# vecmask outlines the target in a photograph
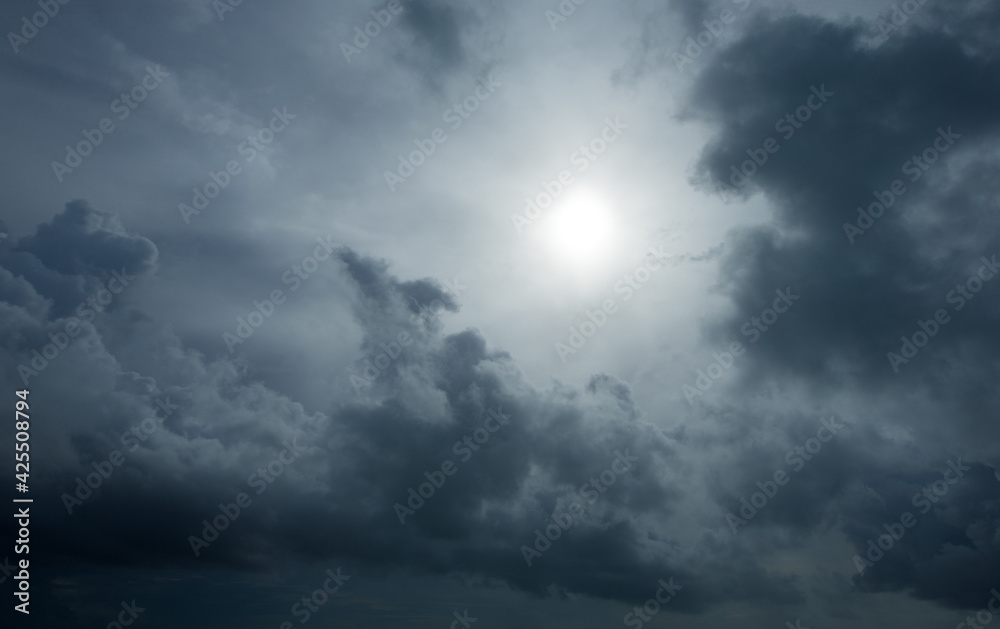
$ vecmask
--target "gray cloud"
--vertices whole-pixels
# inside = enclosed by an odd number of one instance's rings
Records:
[[[961,610],[981,608],[997,582],[996,320],[1000,303],[992,280],[959,310],[947,295],[997,253],[997,17],[989,2],[927,3],[883,43],[877,35],[894,10],[883,3],[785,6],[759,0],[681,73],[671,56],[732,1],[613,6],[585,3],[553,32],[544,12],[559,3],[466,6],[414,1],[359,54],[346,60],[338,44],[378,5],[274,7],[244,2],[222,19],[206,4],[174,2],[138,16],[123,2],[90,9],[69,4],[24,50],[0,63],[18,97],[5,104],[11,126],[3,176],[9,198],[0,233],[0,385],[31,389],[34,599],[44,626],[104,626],[123,597],[149,600],[148,625],[280,627],[294,601],[327,569],[345,565],[353,579],[323,610],[324,622],[373,626],[445,625],[454,607],[480,614],[482,626],[617,625],[670,577],[683,588],[655,620],[687,627],[732,620],[767,628],[800,617],[804,626],[945,626]],[[630,132],[576,178],[603,198],[617,225],[617,251],[583,269],[550,255],[543,233],[517,235],[508,220],[557,173],[576,146],[620,112]],[[171,77],[59,186],[49,166],[151,63],[164,64]],[[490,69],[503,64],[502,86],[396,191],[386,190],[383,173]],[[551,348],[602,301],[654,240],[670,261],[565,364]],[[221,169],[274,107],[285,106],[298,117],[189,225],[178,219],[177,206]],[[681,389],[735,340],[746,350],[690,404]],[[943,307],[951,317],[897,372],[887,358]],[[242,491],[252,503],[195,557],[191,543]],[[907,511],[917,521],[861,575],[854,562]],[[859,236],[844,231],[896,178],[907,190]],[[970,469],[923,512],[918,496],[959,459]],[[777,289],[801,296],[754,340],[745,332],[772,307]],[[925,171],[912,161],[949,128],[960,137]],[[719,196],[714,189],[761,151],[749,183]],[[572,521],[549,548],[537,534],[567,513]],[[735,533],[726,516],[767,498]],[[845,427],[806,458],[830,417]],[[810,120],[778,130],[775,122],[799,110]],[[0,17],[16,26],[24,9],[10,5]],[[286,298],[271,311],[259,305],[277,289]],[[320,262],[316,240],[340,244]],[[770,494],[769,480],[781,471],[791,479]],[[130,276],[126,289],[111,293],[116,274]],[[234,349],[222,335],[250,332]]]

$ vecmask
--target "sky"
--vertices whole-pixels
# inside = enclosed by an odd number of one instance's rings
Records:
[[[0,429],[9,506],[0,556],[4,627],[227,627],[700,628],[733,623],[756,628],[988,627],[1000,611],[1000,360],[1000,152],[1000,6],[994,1],[577,0],[316,2],[15,0],[1,6],[4,147],[0,152],[0,395],[12,416]]]

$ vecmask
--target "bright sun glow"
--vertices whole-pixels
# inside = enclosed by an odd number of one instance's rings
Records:
[[[568,194],[550,210],[543,230],[545,240],[556,255],[561,259],[574,264],[586,264],[600,261],[606,257],[613,245],[615,233],[615,225],[610,206],[597,192],[587,189],[577,189]]]

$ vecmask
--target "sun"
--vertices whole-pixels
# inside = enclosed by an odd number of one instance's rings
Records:
[[[576,265],[586,265],[604,260],[613,246],[616,231],[614,217],[609,204],[604,197],[595,190],[585,188],[581,188],[570,192],[553,207],[548,214],[542,228],[543,239],[554,255],[561,260]]]

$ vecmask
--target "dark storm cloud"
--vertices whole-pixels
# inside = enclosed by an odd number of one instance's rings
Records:
[[[426,51],[440,70],[446,70],[461,65],[465,57],[462,42],[461,22],[469,16],[461,16],[459,10],[449,4],[422,0],[411,0],[407,5],[402,19],[405,26],[415,35],[418,46]]]
[[[885,475],[872,482],[872,494],[843,509],[850,522],[843,528],[858,550],[859,566],[864,572],[853,576],[854,581],[864,592],[910,590],[915,597],[961,608],[976,608],[981,605],[984,593],[1000,581],[1000,547],[993,538],[1000,521],[998,479],[995,469],[954,459],[941,463],[939,471],[902,476],[885,469]],[[872,551],[870,542],[881,546]],[[899,539],[890,540],[887,534]]]
[[[997,253],[997,241],[989,236],[941,243],[938,227],[913,220],[915,215],[947,224],[947,215],[974,216],[995,224],[989,206],[931,204],[936,195],[994,187],[982,170],[992,171],[997,165],[979,149],[997,132],[1000,85],[984,78],[997,70],[996,64],[964,53],[959,38],[917,30],[875,49],[862,46],[860,27],[838,26],[813,18],[795,17],[772,22],[762,17],[743,40],[726,50],[700,78],[688,113],[719,122],[723,129],[702,156],[701,168],[715,182],[729,184],[733,173],[769,138],[784,138],[775,128],[776,121],[808,102],[813,86],[833,92],[828,101],[761,165],[743,191],[759,189],[775,202],[779,220],[775,228],[756,228],[733,238],[723,281],[743,313],[760,312],[769,293],[790,285],[804,296],[791,315],[772,331],[752,360],[767,356],[773,369],[822,373],[838,358],[850,358],[856,375],[872,383],[894,377],[885,356],[916,321],[942,307],[949,288],[977,269],[980,256]],[[894,179],[903,180],[909,190],[853,247],[845,235],[844,224],[858,221],[857,208],[874,202],[872,191],[886,191]],[[1000,307],[999,293],[985,291],[949,334],[971,335],[995,348],[996,334],[976,334]],[[962,135],[950,153],[917,182],[901,171],[907,162],[933,144],[941,127]]]
[[[81,201],[75,201],[68,204],[62,213],[56,216],[50,224],[41,225],[35,234],[21,239],[14,251],[31,253],[48,268],[66,275],[93,275],[126,267],[137,272],[146,272],[156,262],[156,247],[147,239],[128,234],[121,225],[117,218],[106,213],[94,211]]]
[[[496,65],[496,42],[503,36],[493,23],[500,9],[491,3],[469,6],[434,0],[409,0],[403,3],[402,28],[408,42],[405,49],[397,50],[394,56],[396,62],[415,71],[427,87],[437,92],[445,92],[456,77],[466,79],[469,74],[474,76]]]
[[[959,309],[948,297],[1000,252],[996,213],[998,163],[992,149],[1000,129],[1000,91],[994,10],[980,4],[976,10],[938,7],[873,44],[874,24],[833,24],[818,18],[757,16],[740,41],[717,51],[696,81],[685,116],[715,123],[718,131],[698,163],[705,191],[723,186],[744,196],[762,193],[775,209],[773,224],[739,229],[729,236],[718,286],[734,301],[734,313],[706,327],[706,342],[722,348],[749,319],[766,309],[776,289],[792,288],[802,299],[748,350],[740,390],[744,396],[774,383],[799,384],[817,396],[850,385],[862,406],[874,406],[871,430],[831,446],[740,535],[760,524],[814,531],[838,522],[858,551],[910,502],[915,486],[946,452],[959,452],[1000,435],[992,419],[999,409],[995,395],[1000,285],[989,282]],[[854,580],[863,591],[910,590],[914,596],[953,606],[976,606],[1000,577],[996,560],[1000,545],[992,533],[1000,523],[992,506],[1000,494],[994,468],[967,460],[976,470],[880,563]],[[909,338],[941,308],[951,316],[921,351],[895,373],[886,354],[901,352],[903,335]],[[858,223],[858,206],[866,208],[898,178],[907,189],[852,245],[844,226]],[[716,480],[714,494],[724,508],[732,509],[755,488]],[[766,480],[771,471],[755,451],[738,463],[751,479]],[[909,462],[900,456],[901,441],[885,435],[900,428],[914,433]],[[768,431],[765,441],[774,451],[791,424]],[[937,141],[938,160],[919,166],[914,160]],[[922,387],[929,401],[921,408],[905,398]],[[798,124],[778,126],[780,120],[806,106]],[[748,184],[732,174],[756,154],[758,163],[745,168]],[[953,432],[942,442],[937,424],[948,416]],[[885,508],[874,509],[865,496],[875,496]],[[895,395],[899,409],[884,410]]]
[[[402,282],[388,275],[389,262],[362,257],[352,250],[344,249],[340,255],[348,273],[358,287],[364,310],[358,313],[359,319],[369,315],[376,316],[383,310],[397,307],[393,300],[401,295],[406,301],[406,306],[412,314],[418,314],[425,311],[435,300],[439,300],[448,311],[456,312],[458,308],[454,298],[431,279]]]
[[[156,321],[156,313],[108,312],[31,383],[35,412],[55,418],[33,436],[48,459],[38,490],[57,499],[38,504],[37,530],[44,552],[64,558],[66,568],[81,562],[118,565],[257,568],[272,560],[337,558],[372,571],[401,570],[498,578],[523,591],[543,596],[554,586],[602,598],[641,603],[658,580],[672,577],[685,588],[671,609],[694,612],[725,600],[800,601],[793,578],[763,571],[748,550],[707,538],[687,549],[660,530],[685,494],[686,463],[672,439],[641,417],[628,386],[608,374],[595,376],[583,392],[560,384],[543,391],[525,382],[508,353],[492,348],[475,329],[444,336],[440,324],[441,311],[458,309],[453,297],[433,280],[400,281],[388,273],[388,265],[343,248],[339,253],[345,278],[355,289],[354,312],[368,353],[407,330],[413,339],[359,398],[345,398],[327,413],[309,413],[300,404],[253,381],[226,360],[209,361]],[[18,244],[66,271],[96,272],[109,260],[151,264],[152,250],[108,216],[77,205]],[[252,497],[253,503],[195,559],[190,541],[242,490]],[[565,532],[527,566],[523,553],[555,514],[568,513],[572,502],[583,506]],[[426,482],[448,459],[459,468],[434,495],[408,513],[393,507],[408,504],[409,490]],[[36,308],[23,311],[9,334],[17,336],[27,328],[62,324],[58,316]],[[117,449],[126,460],[88,496],[80,481],[100,469]],[[267,484],[250,480],[263,467],[301,447],[301,451]],[[30,347],[4,347],[5,382],[15,381],[12,366],[29,359]],[[510,417],[485,443],[464,440],[486,426],[492,410]],[[147,420],[149,436],[141,441],[120,438]],[[8,301],[31,295],[29,283],[20,292],[5,292],[6,309],[18,309]],[[77,253],[58,251],[59,238],[70,238]],[[104,242],[108,250],[95,254],[91,242]],[[413,312],[437,300],[444,308]],[[84,374],[74,386],[68,378]]]
[[[155,268],[158,255],[157,247],[148,239],[126,232],[115,216],[91,209],[84,201],[73,201],[49,223],[39,226],[37,232],[16,242],[0,241],[0,264],[11,274],[4,289],[22,292],[19,297],[9,294],[4,297],[10,304],[25,305],[32,301],[27,293],[35,293],[38,298],[51,300],[54,316],[64,316],[92,293],[102,287],[117,273],[141,275]]]
[[[763,199],[775,218],[673,258],[723,264],[716,288],[733,301],[723,315],[690,307],[691,317],[706,319],[704,346],[720,351],[787,286],[802,298],[742,356],[729,377],[689,408],[638,404],[649,395],[600,365],[582,387],[532,382],[520,369],[516,357],[476,329],[452,330],[448,313],[460,312],[456,280],[428,278],[341,246],[303,292],[289,298],[239,353],[227,355],[218,337],[313,250],[288,243],[310,220],[394,248],[407,263],[426,269],[426,243],[406,243],[377,196],[357,205],[347,189],[332,203],[319,183],[347,172],[380,172],[358,147],[381,147],[412,122],[413,99],[392,110],[356,95],[383,81],[374,63],[403,39],[414,45],[394,58],[433,88],[478,71],[499,30],[477,10],[446,2],[404,1],[404,14],[367,52],[359,83],[321,79],[334,54],[304,61],[300,47],[313,49],[307,27],[330,9],[266,12],[246,3],[222,21],[211,10],[189,13],[209,37],[200,42],[158,25],[182,5],[156,10],[154,33],[118,12],[124,45],[159,60],[150,48],[169,51],[183,89],[172,106],[187,125],[211,119],[239,125],[241,114],[231,106],[187,109],[199,95],[183,68],[201,66],[221,103],[247,102],[249,112],[268,111],[275,96],[327,108],[301,131],[320,148],[283,173],[316,173],[284,190],[268,179],[194,230],[133,233],[113,216],[76,201],[26,237],[0,240],[0,376],[8,392],[22,387],[21,367],[65,329],[77,306],[123,269],[137,278],[30,380],[35,473],[36,601],[62,626],[83,618],[96,627],[110,620],[96,595],[123,592],[152,572],[203,608],[238,608],[250,593],[282,608],[285,595],[269,579],[278,567],[344,563],[359,577],[453,575],[538,596],[569,592],[608,600],[607,610],[649,600],[662,578],[683,586],[667,611],[751,615],[814,602],[836,618],[851,617],[878,593],[901,592],[945,607],[979,606],[1000,579],[1000,485],[991,448],[997,437],[998,276],[895,375],[885,355],[947,303],[946,293],[977,270],[980,257],[998,254],[997,15],[988,3],[933,4],[876,48],[877,25],[747,13],[679,80],[695,79],[686,116],[716,130],[695,169],[707,192],[773,136],[781,146],[738,193]],[[634,78],[676,70],[670,54],[732,1],[679,0],[651,10],[627,68]],[[791,470],[787,453],[816,437],[823,416],[846,425],[736,534],[724,518],[779,470]],[[843,226],[896,178],[906,180],[906,194],[851,245]],[[851,560],[909,510],[919,521],[862,575]],[[900,168],[950,126],[962,138],[915,183]],[[253,503],[195,558],[190,542],[242,491]],[[225,162],[171,174],[162,165],[190,160],[152,160],[164,180],[134,187],[175,189],[160,204],[175,225],[176,188]],[[576,501],[584,512],[528,566],[522,550]],[[913,500],[959,458],[971,469],[924,513]],[[833,95],[787,140],[773,126],[801,106],[822,86]],[[502,293],[485,301],[514,326],[539,311]],[[580,488],[595,485],[625,452],[636,459],[590,502]],[[80,89],[93,74],[53,68],[42,83]],[[434,482],[447,460],[458,470],[413,507],[410,491]],[[233,600],[217,600],[200,585],[222,570]],[[161,147],[189,134],[147,132],[141,143]],[[528,71],[556,93],[574,94],[574,85]],[[443,213],[407,218],[453,233]],[[225,131],[198,136],[180,155],[190,157]],[[380,612],[406,598],[381,591],[370,609]],[[527,7],[529,31],[546,30],[541,8]],[[274,220],[274,208],[295,208],[305,197],[312,210]],[[684,334],[660,330],[648,347],[669,346]],[[95,18],[76,38],[106,32],[106,20]],[[472,236],[452,257],[462,263],[480,243]],[[362,227],[359,214],[373,210],[386,221]],[[599,36],[613,39],[620,25],[610,20]],[[92,490],[82,480],[114,470]],[[814,553],[824,561],[819,575],[809,576]],[[501,413],[510,418],[493,432],[487,426]],[[125,463],[107,468],[116,450]]]
[[[963,3],[953,3],[939,2],[926,5],[929,23],[943,26],[943,30],[960,38],[966,46],[971,46],[976,52],[995,60],[998,52],[996,34],[1000,28],[1000,12],[996,11],[996,5],[990,0],[971,0]]]

